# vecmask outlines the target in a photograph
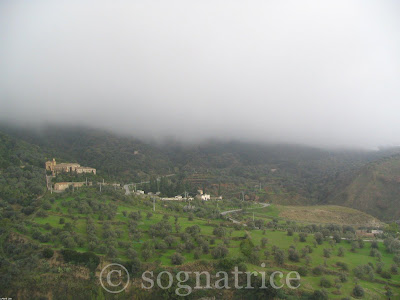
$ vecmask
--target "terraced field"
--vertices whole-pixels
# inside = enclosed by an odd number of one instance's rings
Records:
[[[392,273],[390,279],[384,277],[374,271],[374,279],[357,279],[353,271],[357,266],[371,264],[376,271],[377,263],[383,263],[383,269],[388,272],[393,263],[394,254],[387,251],[382,242],[378,243],[378,250],[382,258],[370,257],[371,243],[365,242],[363,246],[354,248],[354,241],[341,241],[335,244],[327,235],[320,244],[316,243],[313,232],[308,233],[303,242],[300,238],[301,232],[314,221],[314,226],[322,230],[321,224],[332,223],[343,225],[379,222],[372,217],[354,210],[332,206],[298,207],[270,206],[262,208],[258,203],[235,203],[228,201],[212,202],[194,201],[195,210],[184,211],[185,202],[167,202],[157,201],[154,212],[152,200],[145,197],[100,194],[88,187],[74,194],[47,195],[42,201],[46,208],[31,216],[29,222],[20,228],[19,233],[27,238],[40,240],[40,236],[49,236],[48,240],[40,243],[57,251],[67,247],[81,252],[92,251],[101,257],[102,264],[116,260],[128,261],[138,258],[147,269],[158,265],[168,269],[176,267],[171,260],[171,256],[178,252],[185,258],[180,268],[205,262],[218,266],[221,258],[216,258],[212,251],[219,246],[227,247],[228,253],[224,259],[245,263],[247,271],[278,270],[285,272],[302,269],[301,290],[310,293],[321,288],[320,283],[322,276],[328,280],[332,286],[326,289],[332,299],[351,295],[352,291],[357,281],[364,288],[369,300],[374,297],[383,298],[386,291],[385,286],[390,287],[395,295],[399,296],[400,286],[400,275]],[[246,225],[234,224],[219,214],[222,210],[244,209],[243,211],[230,214]],[[243,240],[251,241],[255,255],[250,262],[241,249]],[[277,262],[275,254],[280,248],[285,256],[283,264]],[[153,230],[157,223],[162,230],[166,227],[167,236],[158,235]],[[289,259],[289,248],[295,249],[299,256],[297,260]],[[339,284],[335,282],[342,272],[348,280]],[[89,223],[94,225],[94,237],[88,234]],[[208,245],[208,252],[199,250],[204,243]],[[190,229],[197,227],[199,232],[192,236]],[[172,238],[172,243],[165,245],[166,236]],[[151,247],[150,255],[145,255],[145,247]],[[255,224],[262,224],[263,230],[252,225],[253,219]],[[312,271],[317,267],[322,268],[322,274]],[[223,234],[217,234],[215,228],[223,228]],[[339,262],[346,264],[345,270],[337,264]],[[94,238],[98,242],[94,245],[89,241]],[[337,256],[341,247],[344,256]],[[288,234],[289,227],[294,229],[292,234]],[[265,267],[261,268],[261,263],[265,263]]]

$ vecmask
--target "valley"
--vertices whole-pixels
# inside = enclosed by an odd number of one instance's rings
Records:
[[[400,296],[399,254],[400,248],[398,224],[378,218],[379,214],[360,211],[365,207],[354,202],[361,210],[337,205],[330,190],[344,185],[344,190],[350,189],[359,178],[350,176],[385,162],[385,173],[381,170],[377,180],[386,173],[384,183],[397,176],[396,165],[386,161],[397,159],[393,154],[364,154],[364,160],[356,159],[352,168],[348,167],[348,158],[334,165],[337,170],[330,170],[330,159],[323,156],[315,160],[317,150],[311,149],[313,159],[307,160],[306,150],[301,154],[285,145],[287,158],[281,162],[282,154],[268,147],[255,151],[253,157],[246,162],[241,151],[229,156],[228,166],[221,162],[228,156],[222,151],[196,155],[181,148],[179,158],[172,159],[171,155],[160,151],[158,157],[165,160],[161,167],[139,169],[138,164],[152,159],[151,152],[141,149],[140,154],[132,154],[123,168],[113,164],[125,160],[112,151],[113,160],[103,164],[95,160],[86,160],[86,154],[67,154],[65,148],[49,148],[41,142],[33,144],[32,136],[23,140],[20,133],[13,135],[2,134],[1,233],[1,271],[7,275],[0,281],[1,289],[18,294],[23,298],[33,289],[39,298],[45,289],[50,299],[64,299],[65,293],[96,299],[104,299],[181,297],[174,294],[175,284],[168,289],[156,288],[149,293],[140,287],[141,274],[147,270],[158,274],[164,269],[176,274],[180,270],[194,270],[214,272],[218,270],[232,271],[235,266],[243,272],[298,272],[301,277],[299,289],[264,290],[246,291],[247,297],[284,297],[288,299],[339,299],[354,297],[361,290],[365,299],[376,299]],[[125,292],[118,296],[109,294],[99,286],[100,270],[111,262],[125,266],[134,281]],[[96,173],[60,172],[46,182],[44,162],[54,155],[58,161],[80,163],[95,167]],[[188,297],[194,299],[209,297],[240,299],[243,294],[239,291],[203,289],[193,291]],[[71,184],[62,191],[53,190],[54,185],[62,182]],[[199,189],[212,197],[202,199]],[[303,166],[294,167],[297,158],[302,161]],[[314,178],[326,174],[316,182]],[[264,150],[271,153],[262,157]],[[181,158],[190,153],[192,158]],[[390,216],[397,216],[395,209]],[[101,153],[107,153],[107,145]],[[325,192],[329,197],[321,199]]]

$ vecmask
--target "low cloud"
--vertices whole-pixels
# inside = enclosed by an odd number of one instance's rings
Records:
[[[321,146],[374,147],[400,145],[400,22],[397,15],[400,5],[394,1],[247,1],[144,1],[96,1],[82,3],[78,1],[3,1],[0,5],[0,116],[1,120],[32,124],[51,123],[81,124],[110,129],[140,137],[161,138],[169,136],[184,140],[196,141],[206,138],[231,138],[259,141],[300,143]]]

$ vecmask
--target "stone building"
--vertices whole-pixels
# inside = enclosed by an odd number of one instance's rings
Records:
[[[47,161],[45,164],[45,168],[47,171],[51,171],[53,175],[64,172],[75,173],[79,174],[86,173],[91,173],[96,174],[96,170],[95,168],[87,167],[80,166],[80,164],[74,163],[63,163],[57,164],[54,157],[52,161]]]
[[[70,186],[77,187],[81,187],[85,185],[85,182],[59,182],[54,184],[54,190],[57,191],[63,191],[69,187]]]

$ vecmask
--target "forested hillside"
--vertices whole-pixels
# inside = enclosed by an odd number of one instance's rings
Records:
[[[244,192],[246,199],[283,204],[305,205],[326,203],[342,205],[360,209],[380,218],[390,219],[399,217],[399,213],[396,209],[396,194],[398,190],[400,171],[396,166],[398,149],[390,149],[378,151],[346,150],[327,150],[298,145],[281,145],[233,142],[208,141],[192,145],[171,141],[160,143],[148,142],[95,129],[76,127],[48,126],[39,130],[13,127],[2,125],[1,129],[8,134],[17,146],[9,143],[2,143],[2,165],[11,164],[21,172],[24,160],[34,167],[42,167],[45,160],[55,157],[59,161],[77,162],[83,165],[97,168],[99,177],[122,183],[137,182],[169,174],[177,174],[175,185],[185,182],[196,188],[203,188],[216,195],[223,195],[230,198],[242,198]],[[22,147],[29,148],[28,151],[18,151]]]
[[[41,130],[30,130],[13,127],[3,127],[3,130],[10,134],[28,142],[39,146],[46,151],[47,159],[55,158],[60,162],[64,161],[71,162],[77,162],[82,165],[94,167],[100,171],[100,175],[119,179],[128,182],[134,180],[148,179],[148,174],[159,174],[168,173],[170,165],[168,158],[155,148],[148,145],[136,139],[129,137],[124,137],[109,133],[105,131],[79,127],[72,127],[53,126],[46,127]]]
[[[42,150],[37,146],[29,144],[17,139],[4,134],[0,132],[0,200],[4,199],[9,204],[27,205],[40,195],[45,191],[45,181],[43,165],[45,160]]]
[[[108,295],[100,286],[98,276],[103,266],[112,262],[124,265],[133,279],[140,279],[145,269],[157,273],[165,269],[173,270],[198,267],[212,272],[223,269],[229,273],[236,264],[244,271],[255,271],[263,263],[267,272],[277,270],[298,271],[302,278],[301,288],[295,293],[289,289],[279,290],[282,299],[318,299],[320,293],[335,300],[354,293],[356,286],[368,299],[379,297],[389,292],[398,297],[399,284],[398,227],[394,222],[389,226],[364,213],[341,206],[298,206],[326,202],[359,208],[383,219],[391,220],[399,215],[397,198],[400,173],[400,155],[390,155],[390,151],[379,152],[355,151],[331,151],[292,145],[262,145],[233,142],[209,142],[191,146],[175,143],[153,144],[97,130],[78,128],[49,128],[43,131],[7,129],[0,136],[0,272],[0,290],[23,299],[39,298],[66,299],[68,294],[78,299],[101,299]],[[150,182],[139,186],[147,191],[160,191],[163,195],[172,196],[187,191],[194,193],[199,186],[214,195],[223,194],[223,200],[164,201],[145,195],[125,194],[125,190],[106,185],[100,191],[97,184],[67,190],[62,193],[46,192],[44,162],[53,156],[59,161],[77,162],[98,168],[97,175],[91,175],[90,181],[117,180],[122,183],[145,179]],[[357,229],[374,228],[385,228],[377,241],[365,241],[355,235]],[[132,284],[130,289],[114,299],[126,299],[140,294],[144,300],[150,293]],[[167,290],[157,288],[151,291],[151,299],[169,298],[174,290],[175,286]],[[215,289],[194,291],[192,299],[217,296]],[[63,173],[52,180],[59,181],[84,180],[76,174]],[[267,289],[259,296],[245,295],[253,299],[274,297],[275,289]],[[224,299],[232,296],[231,291],[216,291]],[[244,299],[239,290],[232,299]],[[275,203],[292,204],[297,206],[280,206]]]
[[[329,198],[328,202],[334,204],[342,205],[356,208],[388,221],[400,218],[400,155],[393,155],[369,164],[359,170],[353,180],[343,189],[334,194]]]

